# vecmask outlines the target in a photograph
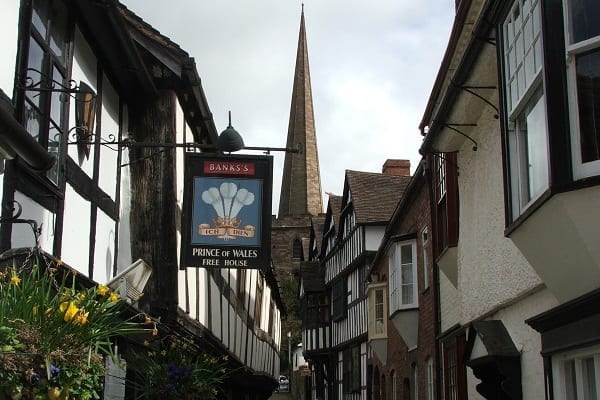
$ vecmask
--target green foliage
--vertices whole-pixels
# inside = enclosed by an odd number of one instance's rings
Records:
[[[76,287],[76,271],[63,268],[60,261],[54,263],[48,262],[48,267],[42,270],[39,266],[40,257],[33,251],[19,269],[14,266],[4,267],[0,275],[0,399],[98,399],[104,377],[104,361],[101,353],[111,354],[111,338],[131,333],[144,332],[143,325],[122,319],[121,315],[124,304],[118,295],[102,285],[86,289]]]
[[[135,371],[132,383],[140,391],[139,399],[159,400],[168,399],[203,400],[209,400],[216,399],[222,388],[224,380],[232,372],[227,369],[227,356],[218,358],[202,351],[196,346],[192,340],[184,340],[172,337],[168,337],[159,341],[157,345],[149,347],[147,351],[135,354],[129,365]]]

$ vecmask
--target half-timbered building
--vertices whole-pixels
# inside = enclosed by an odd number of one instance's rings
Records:
[[[2,46],[15,68],[0,71],[0,82],[3,95],[0,119],[0,141],[4,162],[2,202],[3,207],[0,243],[3,250],[35,246],[61,260],[97,283],[107,283],[132,266],[143,265],[153,271],[143,290],[144,295],[136,305],[159,322],[159,328],[192,336],[218,354],[227,356],[236,372],[229,377],[224,394],[229,399],[265,399],[276,386],[275,376],[279,376],[280,318],[283,307],[271,266],[249,270],[189,268],[179,271],[180,220],[183,185],[183,158],[186,151],[215,152],[218,134],[192,56],[117,1],[15,0],[3,5],[2,22],[17,34],[2,38]],[[35,221],[40,230],[38,243],[28,227],[15,223],[17,210],[20,218]],[[113,398],[125,398],[125,389]]]
[[[322,277],[328,295],[322,299],[329,303],[329,314],[317,320],[317,326],[305,325],[306,345],[306,358],[312,360],[313,355],[321,361],[313,371],[318,383],[324,378],[326,385],[314,387],[315,395],[329,399],[366,399],[371,390],[371,375],[369,371],[372,354],[368,344],[366,287],[368,272],[389,220],[397,203],[410,179],[409,168],[389,168],[395,163],[389,162],[384,165],[384,173],[370,173],[347,170],[345,176],[344,190],[338,212],[328,206],[318,270]],[[310,296],[306,293],[306,308],[310,299],[320,303],[319,296]],[[322,321],[326,318],[330,318],[329,327],[324,327]],[[333,215],[340,213],[336,224]],[[329,358],[322,357],[329,352]]]

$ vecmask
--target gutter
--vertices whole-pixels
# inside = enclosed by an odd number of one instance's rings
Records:
[[[423,118],[419,126],[425,137],[419,150],[420,154],[424,155],[430,152],[435,138],[444,126],[444,118],[452,111],[456,98],[462,90],[461,87],[470,76],[472,68],[478,57],[481,49],[486,43],[484,39],[495,26],[492,21],[496,21],[499,11],[503,6],[502,2],[487,0],[483,6],[472,32],[471,36],[460,61],[453,75],[450,79],[452,83],[447,87],[437,111],[434,115],[435,102],[442,93],[442,82],[453,54],[456,50],[456,45],[460,35],[454,36],[456,28],[465,24],[464,19],[460,20],[458,18],[466,18],[467,11],[457,16],[453,30],[453,35],[445,56]],[[424,130],[430,121],[429,131],[425,134]]]

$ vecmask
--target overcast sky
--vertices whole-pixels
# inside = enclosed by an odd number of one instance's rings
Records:
[[[304,7],[321,177],[323,193],[342,194],[345,169],[378,172],[387,158],[411,159],[412,172],[420,158],[418,151],[421,141],[418,127],[447,43],[454,13],[454,0],[306,0]],[[247,146],[285,147],[286,141],[301,9],[301,1],[279,0],[121,0],[127,7],[193,56],[219,133],[227,127],[227,112],[231,109],[233,125],[242,136]],[[284,154],[277,151],[274,155],[273,209],[277,211]],[[14,17],[18,1],[3,2],[4,14]],[[12,75],[7,73],[2,87],[10,92]],[[16,43],[16,31],[4,32]]]
[[[412,172],[420,159],[418,149],[422,140],[418,127],[447,43],[454,14],[454,0],[306,0],[304,7],[320,167],[323,192],[342,193],[345,169],[380,172],[384,161],[389,158],[411,159]],[[227,127],[227,111],[232,110],[232,125],[242,136],[247,146],[285,147],[302,2],[285,0],[202,0],[122,0],[127,7],[193,56],[219,133]],[[277,210],[284,153],[272,153],[274,157],[273,210]]]

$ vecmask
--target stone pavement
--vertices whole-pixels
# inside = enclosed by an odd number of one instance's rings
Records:
[[[292,398],[291,394],[289,393],[280,393],[274,392],[272,396],[268,399],[271,400],[291,400]]]

